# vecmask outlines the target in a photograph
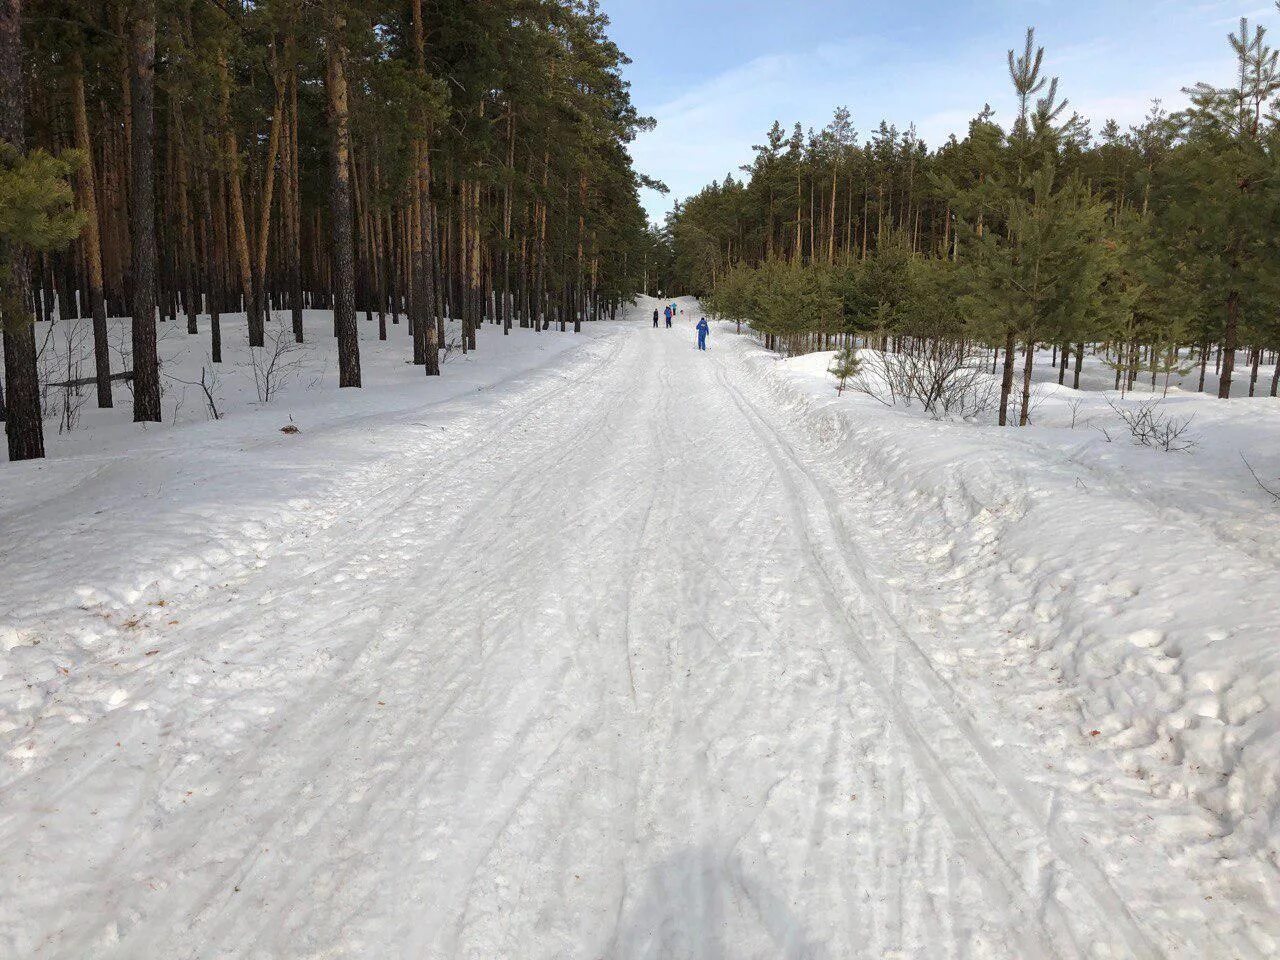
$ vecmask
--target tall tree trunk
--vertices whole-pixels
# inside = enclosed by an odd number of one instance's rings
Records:
[[[181,262],[185,304],[187,316],[187,333],[192,336],[198,333],[197,317],[200,312],[200,298],[196,275],[195,227],[192,211],[189,156],[187,151],[185,126],[175,107],[173,121],[178,132],[177,183],[182,250]]]
[[[429,193],[429,176],[426,171],[425,145],[419,141],[413,145],[415,169],[408,219],[411,293],[409,323],[412,340],[412,360],[414,364],[429,367],[431,362],[429,338],[436,324],[427,307],[433,294],[425,250],[429,229],[426,197]],[[438,375],[438,350],[435,371],[427,370],[427,375]]]
[[[481,309],[480,246],[479,241],[479,184],[463,181],[461,185],[465,198],[462,207],[465,243],[460,247],[464,259],[463,278],[465,282],[463,323],[464,353],[477,348],[476,331],[484,319]]]
[[[581,333],[581,308],[580,299],[584,281],[584,264],[583,260],[584,249],[585,210],[587,191],[587,180],[585,174],[579,177],[577,232],[576,276],[576,283],[574,299],[574,333]]]
[[[512,181],[514,177],[515,140],[514,135],[514,104],[508,104],[507,140],[507,176],[504,184],[503,201],[503,241],[502,264],[502,305],[501,316],[504,335],[509,335],[512,325],[512,307],[510,267],[512,240]]]
[[[223,147],[228,167],[227,177],[229,186],[233,235],[232,239],[237,257],[238,270],[247,318],[250,346],[265,345],[265,330],[258,307],[253,281],[254,273],[250,251],[241,178],[242,173],[237,140],[230,115],[230,103],[231,93],[230,74],[225,51],[219,51],[219,72]]]
[[[827,229],[828,227],[828,248],[827,259],[828,265],[834,265],[835,261],[836,235],[836,211],[837,189],[838,167],[833,163]]]
[[[1021,407],[1019,417],[1019,426],[1025,426],[1029,423],[1030,405],[1030,397],[1034,360],[1035,342],[1033,338],[1029,338],[1026,347],[1022,384]]]
[[[44,457],[44,450],[34,320],[28,306],[30,277],[26,251],[13,242],[0,243],[0,319],[3,323],[4,377],[8,393],[5,420],[9,456],[12,461]],[[19,153],[25,149],[25,97],[21,42],[22,0],[0,0],[0,140]]]
[[[361,387],[361,376],[358,330],[354,300],[354,239],[350,174],[350,144],[348,91],[345,70],[345,47],[343,37],[346,27],[345,17],[340,11],[331,14],[330,31],[327,46],[327,90],[331,125],[332,163],[330,196],[333,261],[334,323],[338,344],[340,387]]]
[[[999,419],[999,426],[1005,426],[1008,422],[1008,405],[1013,385],[1015,364],[1014,353],[1016,343],[1014,331],[1009,330],[1005,336],[1003,373],[1001,383],[1001,393]]]
[[[257,240],[258,247],[252,283],[254,294],[258,301],[258,323],[262,322],[264,313],[269,309],[266,280],[270,233],[274,195],[277,161],[279,157],[286,102],[288,79],[285,70],[292,69],[293,49],[293,39],[290,34],[285,46],[285,57],[289,66],[282,69],[279,64],[273,62],[273,78],[276,94],[268,142],[267,155],[263,175],[263,183]],[[273,43],[271,60],[275,60]]]
[[[93,169],[93,154],[90,138],[85,95],[83,59],[78,50],[71,57],[72,78],[71,83],[73,122],[76,146],[86,157],[77,174],[77,184],[80,196],[80,205],[86,216],[86,223],[83,237],[90,311],[92,318],[97,398],[99,408],[109,408],[113,405],[110,375],[110,361],[104,293],[101,242]]]
[[[158,422],[161,418],[161,401],[156,336],[156,278],[158,258],[154,201],[154,70],[156,36],[155,0],[137,0],[131,25],[133,54],[131,93],[133,197],[132,210],[133,287],[132,328],[134,422]]]
[[[286,256],[290,285],[290,310],[295,341],[301,344],[304,340],[302,261],[301,249],[302,237],[300,162],[298,154],[298,132],[299,122],[298,99],[298,79],[296,68],[290,75],[289,172],[289,207],[286,216],[290,224],[289,239]]]
[[[414,362],[423,364],[425,376],[440,375],[440,350],[443,339],[436,318],[434,237],[430,191],[431,174],[429,142],[425,135],[413,145],[415,168],[411,203],[416,214],[417,226],[409,239],[411,298],[414,312],[410,319],[414,340]],[[416,65],[422,79],[426,77],[425,52],[425,25],[421,0],[412,0],[412,16]]]
[[[1221,368],[1218,397],[1224,399],[1229,399],[1237,344],[1240,300],[1238,291],[1233,290],[1228,293],[1226,305],[1227,316],[1221,350]]]

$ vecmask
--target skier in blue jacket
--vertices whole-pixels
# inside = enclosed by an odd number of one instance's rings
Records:
[[[696,327],[698,335],[698,349],[703,351],[707,350],[706,341],[709,330],[709,326],[705,317],[702,317]]]

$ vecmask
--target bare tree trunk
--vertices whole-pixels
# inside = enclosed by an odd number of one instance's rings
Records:
[[[287,76],[283,74],[279,65],[273,62],[273,78],[276,96],[270,129],[259,220],[257,256],[253,266],[252,288],[257,299],[258,323],[262,323],[264,313],[269,309],[266,280],[271,220],[273,205],[277,162],[280,152],[287,88]],[[291,35],[286,43],[286,55],[291,70],[293,41]],[[272,44],[272,58],[274,61],[274,44]]]
[[[408,211],[408,232],[412,291],[409,322],[412,339],[412,360],[415,365],[427,365],[429,361],[429,332],[435,328],[434,318],[429,315],[425,307],[430,300],[428,269],[424,254],[425,238],[428,232],[425,196],[429,185],[424,169],[426,162],[424,157],[425,145],[420,142],[413,144],[415,166],[417,173],[413,181],[410,207]]]
[[[197,317],[200,312],[199,294],[196,278],[196,267],[195,232],[192,212],[188,154],[186,149],[185,130],[175,108],[173,122],[178,129],[177,186],[181,227],[182,257],[182,278],[187,319],[187,333],[192,336],[198,333]]]
[[[464,352],[477,349],[477,328],[484,320],[481,303],[480,253],[479,230],[479,184],[463,181],[462,188],[465,197],[462,207],[462,213],[465,239],[461,251],[464,258],[463,272],[465,305],[463,315]]]
[[[512,325],[512,307],[510,267],[512,240],[512,195],[511,184],[514,174],[515,141],[514,136],[514,105],[508,104],[507,142],[507,177],[504,185],[503,202],[503,242],[502,265],[502,305],[501,316],[504,335],[509,335]]]
[[[999,426],[1007,426],[1008,418],[1008,405],[1013,385],[1015,364],[1014,357],[1015,342],[1015,333],[1011,330],[1006,333],[1004,348],[1004,356],[999,418]]]
[[[134,421],[139,422],[160,422],[161,402],[156,336],[156,275],[158,258],[154,202],[154,70],[156,36],[155,0],[139,0],[134,9],[132,25],[133,57],[131,86],[133,198],[132,210],[133,290],[132,329]]]
[[[1224,399],[1229,398],[1235,361],[1235,352],[1237,344],[1239,313],[1239,293],[1233,289],[1228,295],[1226,304],[1227,314],[1223,340],[1221,347],[1221,368],[1218,397]]]
[[[219,68],[223,145],[227,160],[233,235],[231,239],[235,248],[251,346],[264,346],[265,332],[254,289],[254,273],[250,251],[241,180],[241,167],[237,141],[230,115],[230,75],[225,52],[219,52]]]
[[[99,408],[113,407],[110,373],[109,345],[107,339],[107,321],[103,285],[103,273],[100,231],[93,173],[93,157],[88,124],[83,73],[83,60],[78,50],[71,57],[72,78],[71,83],[73,122],[76,146],[84,155],[85,161],[77,172],[77,184],[80,196],[80,205],[86,216],[86,223],[83,236],[88,288],[93,330],[97,399]]]
[[[1019,418],[1019,426],[1025,426],[1029,423],[1030,405],[1030,396],[1034,359],[1035,341],[1030,337],[1026,346],[1022,384],[1021,406]]]
[[[12,242],[0,243],[0,310],[3,314],[4,377],[8,392],[5,421],[10,461],[41,458],[44,452],[34,320],[28,305],[30,278],[26,252]],[[21,154],[25,147],[25,100],[21,40],[22,0],[0,0],[0,140]]]
[[[442,338],[436,317],[434,236],[430,195],[430,146],[425,136],[413,146],[416,172],[413,184],[412,201],[417,217],[417,226],[409,240],[413,314],[411,321],[414,337],[414,361],[423,363],[425,376],[440,375],[440,351]],[[412,0],[412,15],[416,62],[419,72],[425,77],[425,29],[421,0]]]
[[[340,387],[361,387],[361,377],[358,330],[354,300],[354,237],[351,205],[349,112],[343,35],[347,26],[343,14],[336,12],[332,15],[327,46],[327,87],[332,139],[332,174],[330,196],[333,257],[334,324],[338,343]]]
[[[210,188],[210,176],[206,174],[203,184],[204,196],[208,217],[213,222],[211,231],[215,253],[207,268],[207,278],[210,324],[210,340],[211,362],[222,363],[220,315],[224,307],[223,300],[226,287],[224,264],[227,247],[227,231],[225,211],[225,184],[222,178],[218,178],[216,195]]]
[[[298,84],[296,68],[290,74],[290,118],[288,142],[289,146],[289,200],[285,218],[290,225],[287,249],[291,316],[295,342],[300,343],[304,341],[301,235],[302,226],[301,211],[300,163],[298,155],[298,130],[299,120],[297,88]]]

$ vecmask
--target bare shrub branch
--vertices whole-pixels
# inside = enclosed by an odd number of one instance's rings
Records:
[[[1242,461],[1258,486],[1277,503],[1280,504],[1280,480],[1272,481],[1276,486],[1271,485],[1262,479],[1241,451],[1240,454]]]
[[[1144,401],[1132,407],[1123,406],[1108,396],[1107,403],[1128,429],[1133,443],[1166,452],[1183,453],[1192,451],[1198,444],[1198,439],[1189,432],[1194,416],[1179,418],[1161,412],[1162,397]]]
[[[934,418],[971,419],[990,409],[995,401],[995,384],[978,365],[973,364],[970,352],[961,341],[938,340],[924,349],[895,353],[868,354],[866,366],[850,385],[852,389],[872,397],[887,406],[903,405],[908,408],[917,403]]]
[[[184,380],[175,376],[169,375],[169,379],[190,387],[199,387],[203,392],[206,402],[206,409],[210,419],[215,420],[221,420],[221,413],[218,408],[218,401],[217,390],[221,383],[221,376],[218,370],[202,366],[200,380],[197,382]]]
[[[304,347],[295,342],[290,331],[278,326],[272,333],[264,347],[250,347],[248,366],[251,370],[258,398],[261,403],[269,403],[275,398],[279,391],[285,387],[302,365]]]

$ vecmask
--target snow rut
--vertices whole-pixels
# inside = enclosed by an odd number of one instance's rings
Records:
[[[995,628],[1006,621],[1004,595],[975,593],[965,571],[945,567],[954,549],[947,532],[953,524],[982,525],[983,518],[1002,511],[1005,525],[1028,511],[1026,481],[1016,474],[1002,476],[986,462],[962,462],[950,471],[921,471],[915,491],[907,464],[933,467],[936,456],[927,451],[914,459],[890,440],[847,469],[839,463],[863,448],[844,445],[841,439],[857,431],[827,404],[810,399],[746,349],[736,352],[742,382],[754,390],[755,402],[741,405],[800,477],[799,516],[817,518],[819,555],[842,592],[850,580],[857,586],[844,595],[855,618],[876,622],[912,675],[920,697],[914,717],[933,738],[949,732],[929,725],[928,718],[941,713],[952,737],[987,776],[973,793],[982,800],[975,809],[1005,831],[1016,824],[1036,839],[1020,845],[1044,893],[1040,901],[1069,936],[1080,923],[1080,904],[1091,902],[1093,924],[1122,956],[1270,956],[1275,928],[1254,892],[1239,885],[1236,899],[1223,897],[1220,883],[1206,883],[1196,862],[1171,863],[1188,846],[1203,843],[1195,812],[1186,805],[1134,796],[1147,788],[1126,773],[1080,755],[1046,753],[1039,777],[1027,778],[1028,762],[1010,747],[1030,748],[1036,730],[999,729],[994,740],[984,732],[1001,711],[983,682],[961,695],[937,667],[975,653],[970,633],[945,636],[960,627],[986,632],[981,660],[997,659],[1005,639]],[[1025,689],[1010,691],[1013,703],[1038,702],[1037,711],[1065,702],[1064,679],[1016,673]],[[1051,610],[1032,580],[1011,585],[1036,591],[1029,603],[1051,632]],[[1100,798],[1123,791],[1128,809],[1117,818],[1100,808]],[[953,493],[939,490],[938,474],[957,483],[963,506],[952,516]],[[1005,664],[1041,668],[1024,660],[1017,642],[1008,646]],[[808,463],[796,454],[795,438],[805,438],[818,455]],[[757,411],[778,409],[788,426],[784,434]],[[1157,831],[1135,841],[1134,812]],[[892,485],[882,473],[906,475],[906,487]],[[981,476],[980,492],[968,492],[965,480]],[[1030,557],[1014,569],[1033,570],[1036,561]],[[947,613],[963,606],[973,611],[959,617]],[[991,557],[987,563],[1009,564],[1009,557]],[[993,686],[1008,685],[1007,669]],[[1186,922],[1201,910],[1204,922]],[[929,518],[930,508],[941,509],[944,515]]]
[[[971,866],[978,870],[988,894],[1027,955],[1046,956],[1074,955],[1087,956],[1071,915],[1054,896],[1037,898],[1025,885],[1018,862],[1026,855],[1024,835],[1033,830],[1050,849],[1049,859],[1064,861],[1084,881],[1079,891],[1091,899],[1099,917],[1098,929],[1114,931],[1131,957],[1152,959],[1161,955],[1142,932],[1099,866],[1059,835],[1052,818],[1044,822],[1029,785],[1002,764],[907,632],[903,630],[863,573],[864,558],[848,556],[851,540],[828,488],[807,469],[788,440],[755,411],[743,395],[723,374],[719,380],[767,449],[788,491],[794,524],[806,539],[815,572],[825,585],[824,599],[847,626],[845,637],[871,681],[871,685],[909,746],[911,757]],[[955,752],[944,762],[933,745],[960,742],[986,772],[971,788],[954,772]],[[899,672],[904,669],[911,675],[907,683],[926,695],[912,703]],[[1024,834],[1010,843],[1011,828]],[[880,636],[866,637],[869,626]]]

